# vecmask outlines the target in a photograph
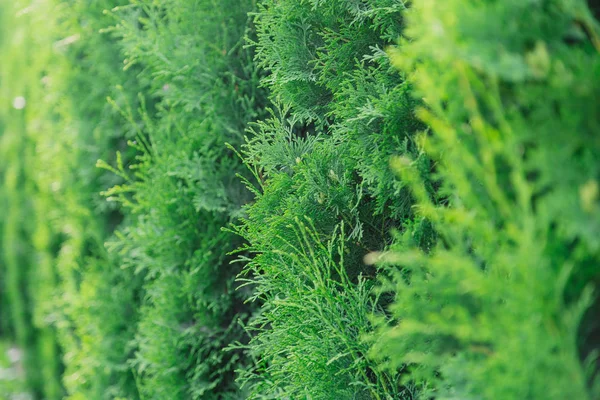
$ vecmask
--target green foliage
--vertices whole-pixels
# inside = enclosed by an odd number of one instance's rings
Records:
[[[372,0],[359,3],[347,0],[321,1],[281,1],[267,0],[261,2],[256,18],[258,36],[257,45],[257,56],[261,66],[271,73],[265,80],[273,93],[273,97],[293,106],[294,112],[297,118],[323,121],[336,91],[347,78],[345,74],[354,72],[357,63],[377,52],[382,45],[393,43],[401,31],[401,13],[405,8],[402,2],[391,0]]]
[[[398,398],[402,391],[398,384],[396,374],[390,374],[376,370],[365,356],[368,346],[358,339],[372,330],[368,315],[378,310],[378,300],[371,295],[370,282],[363,275],[350,279],[345,261],[348,252],[343,223],[334,229],[329,242],[325,242],[310,220],[305,223],[298,220],[287,227],[293,236],[293,242],[280,238],[268,237],[278,242],[275,247],[263,242],[252,248],[259,253],[249,264],[250,271],[256,274],[254,279],[243,279],[246,285],[257,285],[254,297],[265,303],[248,328],[253,337],[248,348],[255,361],[253,368],[242,375],[243,383],[251,386],[252,391],[249,398],[358,398]]]
[[[36,307],[37,301],[48,299],[49,291],[42,286],[45,280],[52,280],[53,276],[43,249],[31,240],[32,236],[42,229],[32,215],[43,205],[35,196],[37,191],[32,179],[36,170],[30,165],[36,162],[32,138],[34,134],[29,128],[39,115],[35,107],[36,97],[41,94],[38,85],[27,86],[30,79],[39,82],[41,66],[48,57],[46,38],[37,37],[34,30],[36,19],[19,12],[24,6],[20,1],[13,4],[2,4],[0,8],[2,27],[2,51],[12,62],[3,64],[0,69],[1,99],[0,109],[1,129],[0,170],[2,174],[2,225],[0,269],[3,302],[2,313],[9,318],[3,321],[7,325],[2,327],[2,335],[23,352],[21,366],[24,370],[24,379],[28,393],[36,399],[42,396],[54,400],[60,395],[59,370],[55,333],[46,323],[47,312]],[[8,387],[3,384],[6,397],[26,388]],[[26,100],[19,105],[15,100],[19,95]],[[39,58],[32,63],[36,52]]]
[[[135,297],[135,281],[116,267],[115,257],[107,256],[103,242],[121,217],[103,200],[99,192],[105,185],[117,182],[112,174],[96,169],[92,160],[114,155],[114,148],[125,144],[128,128],[120,114],[105,101],[109,95],[124,101],[127,96],[117,89],[116,83],[133,84],[125,75],[117,57],[119,49],[104,35],[97,33],[112,21],[101,13],[103,9],[115,5],[105,2],[96,2],[92,5],[74,1],[67,3],[46,1],[33,4],[15,4],[17,21],[28,34],[15,33],[15,40],[21,40],[19,51],[11,55],[11,86],[4,86],[7,100],[23,94],[28,102],[23,110],[12,110],[3,120],[16,122],[5,134],[2,148],[7,180],[14,183],[3,186],[9,199],[3,242],[5,262],[11,271],[6,282],[14,309],[13,318],[20,325],[17,344],[24,350],[29,389],[36,398],[58,399],[64,396],[60,376],[67,392],[77,397],[110,398],[135,394],[133,378],[126,364],[128,342],[131,338],[132,301]]]
[[[431,221],[438,235],[437,245],[428,252],[414,249],[400,236],[393,252],[383,255],[383,261],[403,266],[384,287],[395,294],[392,324],[382,322],[372,354],[392,367],[407,364],[411,372],[407,379],[421,387],[421,398],[497,399],[502,398],[555,399],[592,399],[600,396],[598,379],[593,377],[597,354],[595,307],[587,311],[597,297],[599,249],[597,239],[600,226],[597,181],[600,176],[598,160],[598,97],[599,85],[598,24],[583,1],[448,1],[442,3],[424,0],[413,8],[407,30],[408,38],[394,56],[398,65],[408,71],[427,107],[420,111],[421,119],[431,127],[431,134],[423,134],[421,145],[436,161],[436,170],[443,183],[433,202],[409,159],[398,159],[397,166],[406,182],[411,182],[421,217]]]
[[[259,117],[264,96],[258,88],[258,73],[252,61],[252,52],[243,46],[243,37],[251,30],[247,13],[253,6],[251,1],[234,1],[224,2],[191,0],[183,2],[140,2],[112,10],[120,21],[112,31],[120,40],[126,60],[124,68],[139,68],[138,80],[148,86],[146,96],[157,103],[153,108],[141,106],[144,119],[131,146],[138,152],[136,158],[129,166],[118,159],[115,168],[102,161],[99,165],[124,178],[126,182],[107,191],[108,200],[117,200],[126,207],[127,221],[109,245],[110,251],[123,256],[123,266],[144,279],[140,318],[135,336],[136,355],[130,360],[142,398],[202,399],[243,397],[234,380],[234,370],[248,362],[239,351],[223,352],[224,348],[234,341],[243,340],[244,334],[238,320],[248,318],[249,310],[243,303],[245,295],[234,290],[233,279],[240,269],[229,265],[232,258],[226,255],[240,244],[240,238],[221,229],[240,215],[242,205],[251,198],[236,174],[247,172],[237,155],[225,145],[240,146],[247,123]],[[134,113],[128,108],[123,106],[122,113],[128,117]]]
[[[38,146],[46,149],[40,157],[46,168],[39,168],[40,199],[48,199],[47,211],[38,211],[40,221],[49,221],[52,227],[48,234],[53,245],[53,262],[58,280],[54,291],[59,294],[48,306],[61,311],[54,316],[54,324],[58,329],[64,364],[63,382],[68,398],[136,398],[137,392],[134,377],[127,362],[133,351],[131,344],[135,330],[133,324],[137,317],[140,281],[129,271],[120,269],[121,259],[106,252],[104,243],[122,217],[113,205],[106,203],[100,194],[100,190],[123,180],[112,173],[95,168],[94,161],[99,158],[114,159],[114,148],[126,148],[126,141],[136,133],[128,122],[139,116],[126,118],[105,99],[109,97],[122,104],[136,104],[138,85],[131,74],[123,72],[119,54],[120,49],[108,35],[99,33],[114,22],[102,10],[115,6],[115,2],[104,1],[91,4],[80,1],[51,5],[54,14],[59,16],[56,35],[63,38],[56,47],[55,63],[48,73],[51,112],[45,116],[48,134],[38,139]],[[119,85],[129,88],[132,92],[124,92]]]
[[[579,0],[432,1],[363,0],[40,0],[32,3],[19,0],[13,6],[0,3],[0,47],[9,60],[0,64],[0,336],[0,351],[14,344],[23,350],[24,375],[10,384],[2,380],[9,363],[0,355],[0,374],[0,391],[9,396],[26,390],[37,399],[513,399],[594,399],[600,396],[598,377],[600,219],[599,154],[600,27],[596,2]],[[15,96],[26,96],[26,108],[12,107]]]
[[[257,199],[245,209],[247,214],[236,231],[250,243],[241,249],[252,252],[253,258],[241,257],[247,262],[242,279],[262,307],[249,326],[252,337],[247,349],[256,358],[256,365],[243,375],[242,380],[251,390],[250,398],[395,398],[411,395],[398,383],[399,371],[381,373],[375,363],[365,357],[369,346],[360,338],[373,330],[367,315],[381,312],[381,300],[368,295],[377,270],[364,264],[363,257],[372,251],[384,249],[390,241],[388,231],[402,219],[412,219],[412,200],[403,183],[389,169],[389,156],[411,154],[423,164],[426,176],[428,160],[417,153],[413,135],[422,126],[413,114],[414,100],[409,96],[410,87],[392,68],[382,48],[390,43],[401,33],[403,5],[396,1],[370,1],[359,4],[349,1],[314,2],[290,1],[262,1],[255,16],[258,37],[254,42],[258,61],[269,72],[262,84],[270,90],[275,106],[269,118],[253,125],[241,155],[254,174],[254,181],[247,182]],[[344,227],[344,235],[339,235],[340,226]],[[310,228],[302,226],[308,219]]]
[[[412,134],[422,126],[412,113],[416,103],[409,94],[410,86],[392,69],[383,48],[393,45],[402,31],[403,22],[402,13],[407,9],[403,2],[392,0],[373,0],[360,3],[344,0],[323,2],[295,1],[261,1],[260,11],[255,16],[258,34],[256,44],[258,61],[269,73],[262,83],[271,90],[271,98],[290,108],[294,119],[310,125],[326,126],[325,131],[348,143],[348,156],[357,162],[356,169],[365,185],[366,194],[375,200],[377,213],[390,214],[393,219],[410,217],[410,201],[402,184],[389,169],[389,156],[401,154],[414,154],[415,148],[411,140]]]

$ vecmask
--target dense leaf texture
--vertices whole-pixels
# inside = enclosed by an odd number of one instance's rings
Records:
[[[9,59],[0,66],[0,230],[0,350],[15,342],[23,351],[24,382],[5,381],[7,358],[0,355],[0,395],[28,388],[35,399],[486,399],[600,399],[598,379],[600,254],[600,29],[597,2],[578,0],[171,0],[16,0],[14,7],[1,3],[0,49]],[[18,95],[27,98],[24,107],[11,103]]]
[[[290,1],[262,1],[255,16],[258,37],[255,42],[257,58],[268,74],[263,80],[275,105],[269,118],[251,126],[251,136],[241,152],[255,178],[248,184],[257,197],[237,231],[250,243],[245,249],[253,254],[244,271],[241,282],[254,290],[255,298],[262,306],[248,328],[252,339],[247,349],[256,358],[256,365],[242,376],[242,382],[251,388],[251,398],[398,398],[407,389],[400,385],[398,371],[382,373],[366,355],[369,346],[360,339],[373,329],[367,315],[380,312],[382,301],[368,294],[377,270],[363,264],[363,257],[372,251],[384,249],[390,241],[389,230],[403,219],[412,219],[411,196],[389,167],[389,155],[411,155],[420,160],[426,175],[428,160],[417,155],[413,135],[421,126],[412,112],[415,102],[410,95],[410,87],[392,68],[383,47],[392,44],[401,32],[405,7],[400,1],[338,1],[316,2]]]
[[[398,160],[398,166],[418,197],[420,214],[431,221],[439,234],[437,245],[430,253],[413,251],[400,239],[394,252],[383,258],[404,266],[388,287],[397,294],[391,310],[399,323],[383,329],[372,354],[392,365],[409,364],[413,381],[422,383],[422,397],[473,399],[526,398],[535,399],[598,398],[598,382],[592,378],[596,356],[590,350],[597,347],[597,307],[592,306],[598,289],[600,209],[598,191],[600,141],[598,107],[600,57],[597,49],[599,27],[583,1],[506,1],[500,2],[456,1],[420,1],[411,12],[407,35],[411,38],[394,57],[399,66],[412,71],[412,79],[426,104],[420,115],[431,128],[431,134],[423,135],[422,146],[438,160],[437,168],[444,183],[436,202],[426,195],[409,160]]]
[[[135,313],[135,282],[128,273],[116,268],[115,259],[106,253],[103,243],[120,217],[99,193],[106,185],[116,183],[115,175],[95,168],[93,160],[101,157],[112,161],[115,147],[123,146],[131,131],[124,119],[106,101],[107,95],[121,101],[135,102],[135,95],[125,95],[115,87],[118,83],[130,86],[135,93],[137,87],[121,70],[118,47],[107,36],[98,34],[98,30],[106,27],[112,22],[102,15],[102,10],[113,5],[101,0],[92,6],[76,1],[65,3],[41,2],[31,5],[18,1],[6,10],[7,26],[19,26],[10,36],[17,51],[7,50],[10,61],[2,72],[4,100],[24,95],[27,103],[22,110],[13,110],[10,104],[3,104],[2,120],[6,122],[2,135],[3,190],[6,201],[2,264],[7,271],[5,283],[10,300],[13,328],[19,346],[23,348],[29,389],[35,398],[59,399],[64,396],[60,375],[68,392],[112,397],[134,393],[133,377],[126,368],[127,343],[132,333],[128,323]],[[63,355],[64,371],[58,349],[59,344]],[[97,313],[104,317],[100,320],[91,318]],[[57,15],[54,19],[46,20],[46,15]]]
[[[262,98],[251,53],[242,46],[252,5],[251,1],[197,1],[156,3],[148,1],[114,10],[122,20],[114,31],[121,38],[128,68],[137,67],[141,69],[138,79],[147,84],[149,97],[157,102],[156,111],[144,110],[146,117],[133,145],[138,151],[138,157],[128,171],[125,165],[116,165],[115,173],[126,177],[126,184],[114,187],[106,193],[111,198],[118,199],[126,206],[130,220],[109,245],[110,249],[123,255],[123,264],[144,277],[144,297],[140,310],[140,319],[135,337],[136,354],[131,364],[136,374],[138,387],[143,398],[243,398],[233,379],[234,370],[244,363],[238,351],[222,351],[233,340],[241,340],[243,335],[238,319],[245,319],[244,293],[234,291],[233,278],[237,271],[229,265],[228,255],[240,242],[236,235],[220,230],[240,214],[240,206],[250,200],[250,194],[236,175],[246,171],[238,157],[225,144],[240,145],[247,123],[259,116]]]

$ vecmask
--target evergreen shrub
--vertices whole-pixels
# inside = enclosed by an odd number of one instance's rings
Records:
[[[254,17],[258,37],[252,41],[259,64],[268,73],[261,82],[270,91],[273,104],[270,117],[251,125],[248,139],[240,153],[255,177],[247,182],[257,199],[245,208],[246,214],[235,231],[249,242],[242,249],[253,256],[240,258],[246,263],[240,281],[243,287],[251,288],[261,308],[247,328],[252,337],[248,346],[242,346],[255,358],[255,364],[241,375],[241,382],[250,389],[250,398],[396,398],[404,396],[407,389],[399,383],[399,371],[380,371],[378,364],[366,357],[369,345],[361,339],[373,330],[369,315],[382,312],[385,300],[370,294],[378,270],[364,264],[363,257],[373,251],[385,249],[391,242],[389,230],[413,218],[412,199],[401,180],[395,176],[389,165],[390,155],[411,155],[421,163],[424,178],[428,175],[429,161],[417,152],[413,134],[423,127],[413,112],[416,102],[410,95],[411,87],[392,67],[383,48],[393,45],[402,31],[405,6],[399,1],[286,1],[261,1]],[[431,235],[424,224],[414,223],[415,237]]]
[[[226,146],[240,147],[247,124],[261,116],[265,96],[258,86],[258,72],[252,60],[252,51],[244,47],[243,37],[253,30],[247,13],[252,10],[253,1],[191,1],[144,1],[113,9],[118,24],[112,31],[119,39],[125,59],[125,69],[138,68],[137,79],[145,88],[142,107],[143,123],[136,125],[136,138],[130,144],[138,153],[130,165],[118,160],[114,168],[100,161],[99,165],[124,178],[125,182],[106,191],[109,200],[117,200],[123,205],[127,220],[108,244],[110,252],[122,256],[122,266],[143,278],[143,292],[135,338],[135,355],[129,360],[141,398],[197,399],[245,397],[234,381],[234,371],[249,362],[241,351],[222,351],[232,342],[246,340],[239,321],[247,320],[250,310],[244,303],[246,293],[235,290],[234,278],[240,267],[230,265],[232,257],[227,254],[241,244],[240,238],[222,229],[241,215],[241,206],[252,198],[237,175],[249,175],[237,154]],[[124,116],[134,112],[123,106]]]
[[[40,0],[33,3],[17,0],[13,8],[1,3],[0,47],[9,60],[0,66],[0,230],[0,336],[24,349],[25,384],[35,399],[589,399],[600,398],[598,371],[600,256],[600,116],[600,31],[598,2],[578,0],[359,0]],[[28,99],[24,109],[16,109],[9,100],[21,94]],[[0,382],[0,390],[23,390]]]
[[[405,38],[393,57],[396,64],[408,72],[424,105],[417,113],[430,128],[420,136],[419,145],[435,160],[435,177],[443,183],[434,197],[422,185],[412,159],[399,158],[394,161],[404,181],[411,182],[419,216],[431,221],[438,237],[430,252],[413,248],[400,234],[392,252],[382,255],[382,262],[399,265],[383,289],[395,293],[391,321],[381,321],[372,355],[390,367],[406,366],[410,372],[405,379],[420,388],[420,398],[465,398],[595,399],[600,395],[597,374],[597,294],[599,279],[598,215],[599,139],[598,93],[599,89],[598,23],[584,1],[447,1],[443,3],[424,0],[416,3],[410,14]]]

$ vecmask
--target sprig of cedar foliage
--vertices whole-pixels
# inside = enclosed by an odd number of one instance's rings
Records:
[[[423,127],[414,115],[415,100],[409,95],[410,87],[403,77],[394,72],[383,49],[387,46],[394,46],[396,39],[402,32],[405,3],[399,0],[372,0],[358,3],[346,0],[324,1],[264,1],[259,4],[259,11],[254,15],[258,38],[255,42],[258,64],[270,73],[262,82],[271,91],[271,98],[290,108],[293,118],[310,126],[325,126],[324,130],[349,143],[349,156],[357,161],[356,169],[365,184],[366,194],[376,200],[376,213],[389,213],[395,220],[410,216],[410,200],[400,181],[391,172],[388,165],[389,156],[408,152],[415,154],[416,149],[411,140],[412,133]]]
[[[243,305],[244,292],[234,290],[233,279],[238,270],[230,265],[228,253],[241,244],[239,237],[220,229],[240,216],[240,206],[251,199],[236,175],[246,173],[239,159],[224,143],[240,146],[246,124],[260,116],[264,96],[258,88],[258,73],[253,63],[251,51],[243,47],[242,37],[250,35],[247,12],[253,8],[253,1],[235,0],[225,1],[143,1],[113,10],[120,22],[113,31],[120,39],[126,59],[126,68],[136,67],[141,70],[137,78],[148,87],[148,97],[157,102],[153,110],[140,110],[145,117],[132,146],[139,152],[136,161],[130,166],[119,164],[111,170],[126,179],[125,185],[116,186],[106,192],[109,197],[121,201],[128,213],[128,222],[109,245],[112,252],[121,254],[124,265],[144,277],[143,295],[134,343],[137,351],[131,361],[141,398],[179,399],[244,398],[234,381],[234,370],[248,363],[239,351],[223,352],[223,347],[245,338],[237,319],[246,319],[250,309]]]
[[[250,398],[410,398],[410,391],[399,383],[399,371],[381,373],[377,364],[365,357],[368,347],[360,338],[373,330],[367,315],[381,311],[381,300],[367,295],[376,270],[364,264],[363,257],[372,251],[384,249],[389,242],[388,231],[403,219],[410,220],[413,216],[411,196],[402,183],[389,169],[390,155],[411,155],[419,160],[424,177],[429,175],[429,160],[418,152],[412,135],[423,126],[412,113],[416,102],[409,94],[412,89],[392,67],[382,48],[393,43],[402,30],[405,5],[400,1],[266,1],[260,2],[254,17],[258,38],[250,42],[255,46],[258,63],[269,73],[262,81],[275,105],[270,117],[253,125],[241,153],[256,179],[247,184],[256,197],[236,231],[250,243],[241,249],[253,254],[252,258],[242,258],[247,263],[240,281],[252,290],[262,307],[248,328],[253,338],[246,348],[255,358],[255,366],[242,374],[242,382],[250,389]],[[432,236],[426,224],[415,223],[410,229],[416,236]],[[343,225],[344,235],[338,234]]]
[[[328,242],[316,231],[314,221],[297,219],[289,228],[293,242],[279,236],[276,248],[266,245],[252,247],[258,254],[249,262],[250,268],[263,270],[260,276],[242,281],[256,287],[255,297],[265,303],[249,327],[249,332],[253,337],[248,349],[256,361],[252,368],[242,374],[242,383],[252,386],[251,398],[398,398],[402,393],[395,374],[387,374],[375,368],[365,356],[367,348],[358,338],[370,332],[369,313],[378,311],[378,300],[371,295],[371,282],[361,275],[352,279],[348,274],[345,258],[348,254],[343,222],[335,227]]]
[[[392,366],[408,365],[411,372],[407,379],[422,386],[421,398],[464,398],[593,399],[600,395],[597,358],[597,315],[600,209],[597,181],[600,177],[598,104],[600,61],[598,42],[600,27],[585,2],[556,0],[486,2],[457,0],[438,2],[425,0],[417,3],[410,16],[406,39],[394,57],[397,64],[409,72],[427,106],[419,112],[433,133],[422,136],[422,147],[436,159],[443,184],[440,193],[450,205],[442,208],[431,201],[410,159],[398,159],[397,166],[406,182],[411,182],[421,216],[432,222],[440,238],[431,253],[411,249],[401,235],[394,249],[382,259],[402,266],[385,288],[397,294],[391,310],[398,323],[391,325],[382,322],[372,354]]]

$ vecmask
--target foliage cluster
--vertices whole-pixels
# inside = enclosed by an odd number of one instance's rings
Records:
[[[441,187],[434,201],[426,192],[410,159],[395,161],[406,183],[411,181],[420,214],[432,222],[438,235],[437,245],[429,252],[410,250],[401,236],[393,248],[382,260],[402,266],[384,288],[396,294],[391,310],[396,322],[390,325],[382,321],[373,354],[390,366],[408,365],[411,373],[405,379],[422,384],[422,398],[507,398],[592,399],[600,397],[598,377],[598,286],[600,282],[598,234],[600,229],[598,188],[599,168],[599,44],[600,27],[585,2],[559,1],[505,1],[501,2],[457,1],[436,2],[424,0],[414,7],[409,19],[408,37],[393,57],[398,66],[409,71],[424,105],[418,114],[431,130],[420,139],[421,147],[434,158]]]
[[[418,0],[41,0],[31,3],[21,0],[1,5],[0,47],[10,60],[0,68],[0,229],[0,335],[24,350],[25,383],[35,399],[513,399],[594,399],[600,396],[598,373],[600,256],[599,120],[600,30],[595,2],[579,0]],[[24,109],[12,106],[16,95],[28,99]],[[5,390],[22,391],[18,383]]]
[[[258,63],[268,72],[262,83],[270,92],[274,107],[269,118],[251,126],[249,139],[241,152],[255,179],[248,184],[256,197],[236,231],[249,242],[243,249],[252,252],[253,258],[241,258],[246,262],[241,281],[253,289],[255,298],[261,305],[260,312],[248,326],[252,337],[247,349],[255,357],[255,365],[242,375],[242,382],[251,387],[251,398],[398,398],[407,389],[398,383],[399,373],[380,371],[376,363],[366,357],[369,345],[361,339],[373,330],[368,315],[382,312],[384,301],[370,294],[378,271],[362,261],[372,251],[384,249],[392,241],[388,231],[412,219],[411,196],[389,168],[390,155],[411,155],[421,164],[424,178],[428,174],[429,160],[417,154],[413,134],[422,127],[413,112],[415,102],[410,95],[410,86],[392,67],[383,48],[394,44],[402,31],[405,6],[398,1],[303,1],[262,1],[254,16],[257,29],[256,52]],[[426,225],[416,224],[412,232],[424,239],[432,234]]]
[[[118,268],[117,257],[106,252],[104,242],[121,217],[117,209],[105,202],[99,191],[118,182],[113,174],[97,169],[91,160],[103,158],[113,161],[116,148],[125,146],[131,128],[118,112],[105,101],[109,95],[125,102],[135,101],[136,83],[123,73],[118,47],[107,37],[97,33],[113,22],[100,16],[109,3],[100,1],[91,6],[82,1],[29,3],[18,1],[8,5],[3,3],[7,40],[2,44],[11,62],[3,63],[2,78],[2,153],[4,217],[2,270],[11,318],[4,332],[24,350],[28,385],[33,398],[62,399],[66,390],[85,397],[116,396],[135,385],[126,365],[131,314],[135,312],[135,281],[130,273]],[[118,90],[116,84],[131,85],[133,96]],[[19,96],[25,97],[24,107],[14,108],[12,100]]]
[[[252,198],[237,175],[249,174],[232,147],[240,147],[246,126],[261,115],[266,97],[258,86],[258,72],[252,60],[252,52],[244,47],[243,38],[252,31],[248,14],[253,5],[251,1],[192,1],[139,2],[112,10],[119,21],[113,31],[122,46],[126,69],[139,68],[137,78],[145,87],[144,95],[154,106],[143,105],[141,109],[144,119],[131,145],[138,153],[129,165],[119,159],[115,168],[104,162],[98,164],[124,178],[125,182],[106,191],[109,200],[116,200],[124,206],[127,219],[108,244],[109,252],[122,255],[122,266],[144,279],[134,344],[136,351],[130,362],[142,398],[163,399],[244,398],[233,378],[235,369],[247,363],[245,355],[238,351],[222,351],[232,342],[242,340],[245,335],[239,321],[247,320],[251,310],[244,303],[247,295],[235,289],[234,278],[240,268],[230,265],[232,258],[229,253],[242,243],[239,237],[222,229],[240,215],[242,206]],[[133,113],[125,107],[122,112],[129,117]]]

